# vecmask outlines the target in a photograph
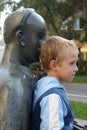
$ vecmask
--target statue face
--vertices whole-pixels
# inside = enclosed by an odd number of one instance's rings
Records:
[[[26,58],[27,62],[31,63],[29,62],[37,62],[39,59],[40,50],[40,46],[45,39],[46,41],[46,27],[44,19],[38,14],[36,12],[32,12],[30,16],[28,17],[24,27],[24,31],[26,44],[25,51],[25,60]]]

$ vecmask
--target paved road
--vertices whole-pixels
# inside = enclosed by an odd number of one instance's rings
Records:
[[[74,101],[78,101],[82,102],[87,103],[87,84],[73,83],[69,83],[65,84],[67,83],[63,84],[66,86],[66,91],[67,89],[69,99]],[[83,125],[87,125],[87,120],[75,119],[79,124],[83,126]]]
[[[72,100],[83,102],[87,103],[87,84],[75,83],[68,83],[66,84],[67,83],[63,84],[67,87],[66,88],[68,95],[69,99]]]

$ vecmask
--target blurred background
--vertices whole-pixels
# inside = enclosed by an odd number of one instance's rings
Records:
[[[78,75],[87,75],[87,0],[0,0],[0,46],[1,44],[0,52],[2,57],[3,50],[2,52],[3,48],[2,46],[4,45],[3,34],[3,24],[6,17],[12,12],[20,8],[33,8],[45,19],[47,27],[47,34],[48,36],[53,35],[58,35],[73,41],[78,46],[79,50],[80,51],[78,64],[79,70],[77,74]],[[41,69],[39,65],[34,65],[34,67],[39,67],[39,69]]]

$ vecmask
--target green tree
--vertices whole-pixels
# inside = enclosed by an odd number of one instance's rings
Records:
[[[73,38],[77,38],[78,40],[79,35],[78,33],[74,31],[73,27],[74,27],[75,18],[75,14],[76,14],[81,11],[82,11],[82,18],[84,22],[83,27],[84,30],[86,34],[85,36],[83,40],[87,40],[87,39],[86,35],[87,35],[87,29],[86,31],[87,25],[87,0],[64,0],[66,1],[61,0],[61,2],[58,2],[58,0],[20,0],[18,3],[11,0],[1,0],[0,4],[0,8],[1,12],[5,7],[6,9],[6,6],[10,7],[12,11],[16,10],[18,8],[23,7],[27,8],[29,7],[33,8],[45,19],[47,26],[47,31],[49,35],[53,35],[55,34],[60,35],[64,37],[67,37],[69,39]],[[71,16],[72,18],[72,20],[67,23],[67,31],[65,31],[65,34],[61,29],[62,26],[63,28],[63,21],[67,21]]]
[[[47,28],[48,31],[49,29],[49,33],[52,34],[62,35],[64,37],[68,37],[66,38],[71,39],[73,38],[78,39],[80,35],[79,33],[74,30],[75,14],[78,14],[81,10],[82,14],[82,18],[84,22],[84,24],[83,28],[86,34],[83,40],[87,40],[87,36],[86,38],[87,33],[86,29],[87,23],[87,0],[65,0],[64,2],[61,0],[61,2],[58,2],[58,0],[31,0],[29,4],[31,6],[29,7],[34,7],[38,12],[39,13],[45,18],[47,25],[48,30]],[[67,33],[66,30],[64,34],[64,31],[61,31],[61,27],[63,23],[63,21],[69,20],[67,19],[71,17],[72,15],[72,20],[67,23]]]

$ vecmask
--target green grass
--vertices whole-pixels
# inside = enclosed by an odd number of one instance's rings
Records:
[[[71,104],[74,111],[75,118],[79,118],[82,119],[87,120],[87,103],[85,103],[74,101],[70,101]],[[78,76],[76,75],[72,82],[73,83],[87,83],[87,76]]]
[[[75,76],[75,77],[72,82],[73,83],[87,83],[87,76]]]
[[[75,101],[70,101],[71,104],[74,111],[75,118],[79,118],[82,119],[87,120],[87,103],[83,103]]]

